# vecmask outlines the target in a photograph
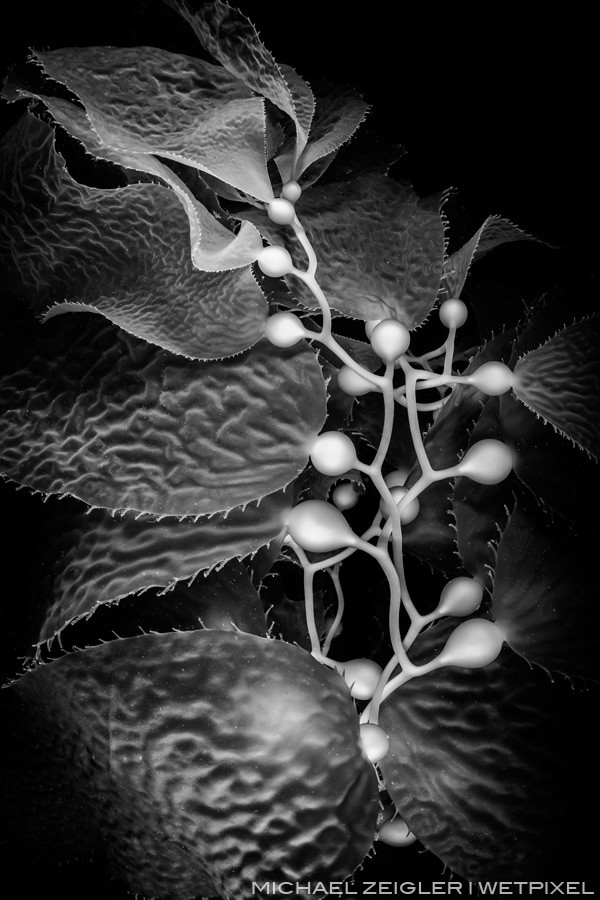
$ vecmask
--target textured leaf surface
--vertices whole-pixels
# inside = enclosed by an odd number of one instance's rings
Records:
[[[516,380],[514,390],[519,399],[534,412],[552,425],[558,432],[597,459],[600,455],[600,316],[596,315],[563,329],[539,347],[520,358],[515,367]]]
[[[53,735],[55,707],[61,712],[62,740],[85,756],[71,768],[99,798],[98,816],[110,872],[126,880],[130,891],[189,899],[202,895],[247,896],[253,880],[343,880],[357,866],[371,845],[378,811],[377,785],[373,769],[361,752],[356,712],[344,680],[295,646],[246,634],[208,631],[124,639],[68,656],[25,675],[10,690],[17,693]],[[43,791],[43,759],[32,783],[22,765],[12,772],[7,802],[27,803],[30,789]],[[70,808],[66,797],[64,811],[76,832],[80,813]],[[53,836],[40,817],[36,826],[51,846]]]
[[[493,603],[494,618],[503,630],[510,646],[530,662],[572,676],[598,677],[598,636],[600,624],[600,612],[596,595],[596,545],[585,536],[575,534],[537,509],[519,504],[511,514],[499,544],[494,578]]]
[[[47,75],[65,85],[79,97],[101,141],[114,149],[156,154],[175,159],[209,173],[264,202],[273,198],[265,157],[265,125],[263,101],[252,97],[251,91],[239,80],[222,68],[195,58],[150,47],[121,48],[113,47],[88,47],[39,52],[35,55]]]
[[[458,298],[462,292],[471,264],[482,257],[491,250],[505,243],[519,241],[535,241],[536,239],[519,228],[508,220],[496,215],[487,218],[481,227],[466,244],[448,258],[444,265],[443,288],[446,296]]]
[[[203,359],[214,359],[239,353],[255,343],[262,334],[268,306],[248,267],[228,272],[198,272],[190,258],[190,223],[175,192],[157,184],[134,184],[118,190],[94,189],[73,181],[54,147],[52,129],[29,114],[20,121],[5,141],[2,192],[4,212],[0,221],[0,252],[38,310],[47,310],[51,301],[62,301],[49,309],[48,316],[69,311],[97,312],[136,336],[182,355]]]
[[[315,115],[312,121],[309,141],[302,152],[294,170],[296,179],[317,162],[325,157],[332,157],[335,153],[354,133],[364,119],[369,106],[352,89],[344,86],[326,84],[319,86]],[[284,182],[293,168],[292,160],[294,149],[288,147],[288,151],[277,157],[276,161]]]
[[[435,303],[442,273],[444,250],[443,222],[439,214],[419,207],[417,197],[386,176],[372,175],[359,178],[349,183],[338,183],[322,186],[316,185],[305,191],[296,205],[299,218],[318,253],[319,266],[317,278],[332,308],[346,315],[364,320],[393,317],[412,329],[423,321]],[[258,212],[247,212],[240,217],[253,222],[271,242],[285,245],[299,266],[304,264],[305,256],[287,230],[280,229]],[[315,298],[296,278],[286,276],[291,291],[307,308],[316,309]]]
[[[590,533],[600,534],[600,522],[594,512],[600,505],[600,482],[596,463],[567,441],[548,424],[539,419],[520,401],[509,393],[500,397],[500,426],[503,439],[514,452],[514,470],[519,478],[539,501],[570,521],[580,521],[583,511],[590,510],[586,524]]]
[[[191,580],[199,573],[234,557],[243,557],[283,535],[285,514],[292,502],[289,493],[280,492],[265,498],[260,504],[231,510],[227,515],[221,514],[192,521],[167,518],[157,521],[148,516],[135,517],[131,514],[115,518],[99,508],[85,513],[76,504],[59,506],[51,523],[51,535],[45,539],[42,551],[45,561],[42,568],[43,580],[38,593],[38,608],[32,622],[29,642],[35,644],[49,640],[68,624],[95,611],[100,606],[150,588],[171,588],[180,580]],[[156,606],[156,597],[151,597],[147,603]],[[198,578],[194,582],[195,587],[204,580]]]
[[[494,663],[482,669],[445,668],[417,678],[398,690],[382,705],[380,723],[390,736],[392,749],[381,764],[386,786],[401,814],[424,845],[455,873],[470,880],[566,878],[573,867],[568,858],[576,841],[581,842],[580,829],[570,830],[565,823],[580,821],[585,799],[598,796],[594,741],[592,734],[595,697],[574,692],[564,680],[553,684],[542,670],[532,670],[507,647]],[[440,649],[457,620],[450,620],[427,631],[414,646],[414,659],[422,662]]]
[[[89,617],[72,622],[60,632],[55,643],[49,641],[46,646],[37,646],[36,660],[46,662],[60,657],[67,653],[149,633],[167,633],[202,630],[239,631],[266,637],[268,626],[260,599],[244,566],[237,560],[232,560],[221,569],[202,575],[189,584],[178,582],[167,591],[152,590],[139,595],[131,594],[117,602],[98,606]]]
[[[109,161],[123,167],[158,177],[174,190],[181,202],[189,220],[191,256],[195,267],[203,271],[223,271],[248,265],[255,261],[263,245],[257,230],[248,223],[244,223],[236,235],[218,220],[226,217],[218,207],[207,208],[169,167],[148,153],[137,153],[114,149],[103,144],[94,130],[84,110],[74,104],[59,98],[50,97],[11,85],[5,85],[2,94],[10,99],[29,97],[40,100],[48,108],[56,122],[83,144],[87,152],[95,157]],[[53,160],[54,165],[60,166],[57,160]]]
[[[89,317],[86,326],[49,322],[14,351],[13,373],[0,381],[2,472],[11,479],[45,493],[70,494],[92,506],[130,509],[162,515],[202,515],[223,511],[261,498],[289,484],[306,464],[309,449],[325,419],[325,387],[317,360],[306,344],[279,351],[263,340],[244,354],[225,361],[201,363],[169,355]]]
[[[310,127],[313,110],[310,88],[288,67],[280,67],[262,42],[254,25],[239,11],[220,0],[204,3],[200,10],[194,12],[186,0],[167,0],[190,24],[204,48],[221,63],[224,69],[253,91],[268,99],[289,116],[295,122],[298,153],[304,147]]]

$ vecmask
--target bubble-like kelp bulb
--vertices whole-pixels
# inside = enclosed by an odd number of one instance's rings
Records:
[[[257,263],[262,272],[269,277],[281,277],[291,272],[294,268],[292,259],[289,253],[284,247],[277,246],[264,247],[257,257]]]
[[[468,310],[464,302],[458,299],[450,299],[443,302],[439,309],[439,318],[443,325],[449,329],[455,329],[461,327],[466,321],[468,317]]]
[[[369,700],[373,697],[377,684],[382,673],[381,667],[372,660],[365,658],[359,658],[336,664],[336,668],[340,673],[350,688],[352,696],[360,700]]]
[[[290,181],[283,185],[281,192],[281,197],[293,204],[298,201],[302,193],[302,187],[295,181]]]
[[[464,576],[459,576],[448,582],[442,590],[439,603],[436,611],[439,615],[456,616],[465,616],[470,615],[478,609],[483,598],[483,587],[479,582],[472,578]]]
[[[295,345],[300,340],[306,336],[306,332],[298,317],[292,313],[287,311],[283,311],[274,314],[268,318],[265,324],[265,337],[275,346],[282,348],[287,348]]]
[[[341,390],[351,396],[360,396],[372,391],[376,390],[376,387],[369,381],[350,367],[344,364],[340,369],[337,376],[338,380],[338,384]]]
[[[502,363],[497,361],[490,361],[480,366],[475,372],[468,376],[468,383],[489,396],[497,396],[505,393],[512,387],[514,380],[514,373],[509,367]]]
[[[270,219],[275,223],[281,225],[289,225],[294,221],[295,215],[295,211],[293,203],[284,198],[277,198],[270,202],[267,208],[267,212]]]
[[[461,623],[451,634],[436,661],[441,666],[455,666],[471,668],[478,668],[486,666],[495,660],[501,651],[504,639],[501,629],[494,623],[488,620],[477,618]]]
[[[457,474],[468,477],[476,482],[489,485],[496,484],[504,480],[510,473],[513,467],[513,455],[510,449],[502,442],[494,439],[484,439],[472,445],[456,468]]]
[[[368,759],[374,764],[379,762],[388,754],[390,743],[389,737],[383,729],[377,725],[368,722],[360,725],[360,736],[363,749]]]
[[[346,482],[336,486],[333,491],[332,496],[332,500],[337,509],[344,510],[352,508],[357,504],[359,498],[359,494],[355,485],[350,482]]]
[[[317,437],[310,450],[310,459],[315,468],[323,474],[333,476],[346,474],[356,463],[357,459],[354,444],[348,436],[340,432],[331,431],[322,433]]]
[[[387,845],[397,847],[410,845],[416,841],[416,837],[410,830],[406,822],[399,816],[385,822],[381,825],[376,838]]]
[[[324,501],[316,500],[308,500],[297,505],[288,513],[287,526],[290,537],[305,551],[320,552],[326,552],[352,546],[356,543],[356,537],[341,512],[334,506]]]
[[[370,336],[371,346],[380,358],[386,363],[394,362],[397,358],[404,354],[410,345],[410,333],[406,326],[395,319],[390,318],[380,321],[373,329]]]

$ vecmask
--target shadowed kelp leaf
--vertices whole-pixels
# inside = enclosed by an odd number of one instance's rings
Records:
[[[199,10],[193,10],[187,0],[166,0],[191,26],[203,47],[230,73],[249,89],[261,95],[289,116],[294,123],[296,134],[296,148],[294,152],[292,162],[305,146],[310,128],[314,109],[314,99],[310,88],[291,67],[280,67],[262,42],[254,25],[241,12],[218,0],[204,3]],[[285,180],[293,176],[291,169]]]
[[[348,183],[316,185],[305,191],[296,205],[298,216],[319,256],[318,280],[332,308],[346,315],[365,320],[393,317],[412,329],[424,320],[435,302],[441,278],[444,252],[444,231],[442,217],[437,213],[421,208],[415,195],[385,175],[367,175]],[[305,256],[288,229],[278,228],[263,214],[257,211],[240,213],[240,219],[252,221],[272,243],[285,245],[299,266],[304,266]],[[286,279],[293,294],[308,308],[316,309],[315,298],[298,279],[288,275]]]
[[[309,142],[302,152],[295,168],[295,179],[307,183],[299,177],[318,161],[330,156],[329,164],[337,151],[354,133],[363,121],[369,107],[352,88],[330,84],[322,84],[319,88],[315,115],[311,127]],[[295,143],[275,159],[283,181],[288,180],[292,165],[292,158],[295,151]],[[309,178],[311,184],[317,179]],[[319,174],[323,172],[321,167]]]
[[[50,521],[49,531],[40,550],[40,588],[36,594],[37,608],[30,618],[31,624],[29,643],[36,644],[49,640],[72,621],[91,614],[99,606],[151,588],[172,588],[180,579],[191,580],[203,570],[209,569],[234,557],[245,557],[284,534],[285,512],[293,503],[289,493],[278,492],[265,498],[259,505],[250,504],[244,509],[236,508],[227,513],[190,521],[167,517],[157,521],[148,516],[135,517],[131,514],[114,518],[101,508],[86,512],[71,500],[59,505]],[[156,597],[147,600],[150,606],[156,603]]]
[[[510,392],[500,397],[500,415],[499,420],[502,438],[514,453],[514,471],[539,502],[572,522],[580,521],[583,510],[595,511],[600,507],[600,482],[597,463],[555,431],[550,424],[538,417]],[[600,534],[600,519],[594,514],[587,516],[586,526],[590,533]]]
[[[191,900],[199,896],[249,897],[253,881],[342,880],[350,875],[371,847],[379,808],[376,776],[361,749],[357,715],[347,687],[338,673],[318,664],[308,653],[289,644],[244,633],[197,631],[126,638],[64,657],[24,675],[9,691],[27,704],[33,723],[42,722],[60,752],[61,739],[71,756],[65,779],[80,778],[96,801],[97,822],[110,875],[126,879],[129,891]],[[45,773],[49,763],[30,748],[23,758],[15,754],[2,768],[8,778],[4,812],[9,816],[24,803],[46,812]],[[80,809],[63,795],[62,816],[78,838]],[[40,836],[54,846],[53,823],[40,811],[32,841]],[[26,717],[8,721],[8,734],[25,746]]]
[[[457,548],[463,564],[468,572],[489,590],[492,586],[497,545],[504,525],[515,502],[514,492],[518,485],[518,478],[512,473],[498,484],[481,484],[465,476],[455,478],[452,507],[456,525]],[[486,402],[470,436],[469,447],[481,440],[488,439],[503,440],[498,419],[499,413],[499,397],[490,397]]]
[[[600,626],[600,609],[597,597],[597,545],[585,535],[578,535],[530,504],[519,503],[510,516],[499,543],[495,568],[492,611],[495,619],[504,632],[507,643],[530,663],[536,663],[548,670],[559,671],[569,676],[580,675],[597,679],[600,673],[597,655],[597,637]]]
[[[9,83],[3,87],[2,96],[11,102],[28,97],[43,102],[55,120],[73,137],[82,143],[86,151],[94,157],[115,163],[120,166],[157,177],[171,187],[178,196],[189,219],[190,233],[190,254],[195,267],[203,271],[224,271],[252,264],[256,259],[263,245],[257,230],[249,223],[243,223],[237,234],[221,223],[220,219],[226,220],[226,215],[216,202],[208,209],[172,169],[148,153],[138,153],[112,149],[100,141],[84,110],[70,102],[33,92],[16,84]],[[61,168],[59,160],[55,158],[49,164]],[[30,128],[41,127],[31,122]]]
[[[246,569],[237,559],[226,564],[224,568],[201,576],[189,584],[178,582],[169,590],[160,592],[156,589],[140,594],[130,594],[117,602],[100,604],[88,617],[70,622],[56,637],[57,641],[48,640],[46,646],[38,645],[35,661],[47,662],[66,653],[148,633],[168,633],[199,630],[241,631],[267,637],[268,626],[258,593],[252,584]]]
[[[177,195],[167,187],[147,183],[131,185],[115,191],[82,186],[72,179],[54,148],[54,135],[48,125],[27,114],[4,141],[2,189],[4,212],[0,220],[0,252],[15,280],[36,308],[46,311],[52,300],[61,301],[46,314],[52,316],[69,311],[95,311],[136,336],[182,355],[204,359],[215,359],[241,352],[255,343],[262,334],[268,306],[248,267],[227,272],[198,272],[191,261],[189,223]]]
[[[536,414],[548,422],[562,435],[596,459],[600,456],[600,316],[596,315],[563,329],[537,348],[523,355],[516,364],[514,392],[521,401]]]
[[[266,167],[264,101],[253,97],[250,90],[239,80],[222,68],[195,58],[150,47],[123,48],[111,47],[87,47],[38,52],[34,55],[46,74],[67,87],[79,97],[101,141],[113,149],[155,154],[173,159],[207,172],[260,200],[270,201],[273,194]]]
[[[543,670],[533,670],[509,648],[504,648],[499,657],[483,669],[443,668],[408,682],[381,704],[380,723],[390,737],[390,752],[380,764],[387,789],[405,821],[423,844],[453,872],[468,880],[570,878],[574,847],[579,855],[582,836],[579,829],[569,829],[567,823],[579,822],[584,796],[597,803],[596,748],[593,733],[597,696],[573,691],[564,678],[554,684]],[[411,657],[420,664],[438,653],[458,621],[454,618],[429,629],[415,643]]]
[[[496,215],[488,217],[483,224],[469,241],[447,259],[444,265],[444,272],[442,282],[443,299],[452,297],[457,298],[461,295],[471,264],[481,258],[491,250],[503,244],[518,241],[536,241],[537,239],[523,231],[508,220]]]
[[[263,497],[289,484],[306,465],[309,449],[325,420],[325,387],[317,359],[304,342],[288,350],[278,350],[263,340],[244,354],[225,361],[202,363],[174,356],[135,339],[92,317],[73,317],[67,321],[49,322],[20,344],[9,334],[5,354],[13,372],[0,381],[2,471],[7,477],[44,493],[70,494],[92,506],[148,512],[161,515],[203,515],[230,509]]]

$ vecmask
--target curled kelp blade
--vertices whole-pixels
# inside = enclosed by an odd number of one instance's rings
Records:
[[[101,141],[113,149],[149,153],[175,159],[206,172],[258,199],[268,202],[274,197],[265,160],[265,121],[264,100],[254,97],[247,87],[223,68],[196,58],[151,47],[85,47],[36,52],[35,57],[45,73],[77,95]]]
[[[125,880],[132,891],[190,900],[198,895],[245,896],[254,880],[342,880],[350,875],[371,847],[379,805],[375,772],[360,748],[358,719],[347,686],[338,673],[320,665],[306,652],[287,643],[235,632],[199,631],[128,638],[67,656],[29,672],[10,688],[30,712],[54,735],[55,707],[59,712],[62,738],[74,757],[68,778],[81,778],[93,800],[110,873]],[[28,801],[28,774],[16,759],[8,800],[18,805]],[[67,802],[63,808],[76,834],[83,809]],[[38,830],[51,845],[52,833],[40,816]],[[43,792],[43,758],[34,786]]]
[[[32,89],[15,79],[4,84],[0,95],[11,102],[29,98],[40,101],[48,109],[54,120],[84,147],[86,152],[96,158],[111,162],[121,167],[158,178],[172,188],[178,197],[188,217],[190,233],[190,253],[194,266],[203,271],[224,271],[253,264],[262,248],[262,242],[256,229],[246,222],[236,234],[221,222],[227,215],[215,204],[206,205],[189,188],[182,178],[173,171],[173,160],[170,166],[149,153],[135,152],[124,149],[114,149],[102,143],[83,109],[74,103],[59,97],[52,97]],[[198,171],[183,167],[189,174],[193,171],[200,178]]]
[[[227,271],[198,271],[190,255],[190,223],[176,191],[160,184],[136,183],[117,190],[90,188],[72,179],[61,156],[56,151],[51,127],[27,113],[3,139],[1,191],[4,211],[0,215],[0,259],[18,296],[24,296],[47,319],[65,313],[95,312],[137,337],[189,358],[216,359],[236,354],[255,344],[263,334],[268,309],[266,301],[248,265]],[[212,236],[215,254],[232,249],[221,234]],[[162,166],[155,174],[164,175]]]

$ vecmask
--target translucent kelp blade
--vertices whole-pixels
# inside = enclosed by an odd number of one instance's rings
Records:
[[[443,296],[457,298],[461,295],[471,264],[482,257],[491,250],[505,243],[520,241],[534,241],[538,239],[528,234],[508,220],[496,215],[487,218],[483,224],[470,240],[448,258],[444,265],[444,275],[442,281]]]
[[[201,572],[223,564],[228,559],[245,557],[283,535],[285,514],[292,504],[290,493],[278,492],[264,498],[262,502],[193,521],[167,517],[158,521],[148,516],[136,517],[132,514],[114,518],[101,508],[86,512],[78,504],[68,502],[59,506],[50,520],[47,535],[40,550],[40,589],[37,593],[37,608],[31,619],[30,644],[40,644],[51,639],[68,624],[90,614],[100,606],[151,588],[171,588],[182,579],[191,581]]]
[[[504,648],[497,660],[482,669],[444,668],[414,679],[396,691],[381,705],[380,724],[390,736],[390,754],[380,763],[387,789],[401,814],[420,841],[454,873],[470,881],[526,879],[567,878],[574,858],[580,859],[581,829],[569,830],[567,823],[580,821],[588,797],[597,796],[596,753],[593,731],[597,696],[585,692],[575,693],[564,678],[554,684],[541,669],[532,669],[509,648]],[[419,663],[439,653],[458,620],[454,619],[432,627],[417,640],[410,655]]]
[[[328,85],[326,93],[322,91],[318,95],[316,111],[311,130],[309,142],[301,154],[296,175],[300,175],[318,160],[338,150],[354,133],[363,121],[368,111],[369,107],[353,89],[344,86]]]
[[[61,735],[75,757],[67,777],[80,776],[90,794],[97,794],[104,855],[112,875],[126,880],[129,891],[188,899],[199,896],[250,896],[252,882],[316,879],[327,882],[348,878],[372,846],[379,805],[375,772],[361,751],[357,716],[347,686],[337,673],[319,664],[305,651],[286,643],[241,633],[197,631],[123,639],[66,656],[26,674],[11,688],[54,735],[54,707],[70,710]],[[31,776],[16,760],[7,801],[36,802],[27,792]],[[63,811],[76,832],[80,813],[65,797]],[[44,759],[34,785],[41,787]],[[94,765],[84,765],[93,753]]]
[[[419,207],[417,197],[388,177],[373,175],[359,178],[349,183],[335,183],[324,186],[316,185],[305,191],[296,205],[298,216],[319,256],[318,280],[332,308],[343,314],[364,320],[393,317],[412,329],[422,322],[435,304],[441,278],[444,254],[444,229],[441,215]],[[249,211],[239,215],[241,219],[252,221],[271,242],[285,245],[299,265],[304,265],[305,256],[288,230],[273,225],[265,214]],[[294,276],[286,276],[291,292],[309,309],[317,308],[313,295]]]
[[[197,271],[190,257],[189,223],[177,195],[167,187],[146,183],[134,184],[118,190],[97,189],[78,184],[70,176],[54,146],[54,134],[49,126],[27,113],[4,140],[2,188],[3,212],[0,216],[0,251],[19,293],[25,293],[35,308],[50,317],[63,312],[86,311],[98,313],[138,337],[178,354],[203,359],[215,359],[239,353],[255,343],[262,336],[267,309],[266,302],[249,268],[210,273]]]
[[[263,340],[245,353],[225,361],[201,363],[174,356],[135,339],[94,317],[72,317],[40,326],[27,341],[8,335],[5,356],[13,372],[0,381],[2,472],[11,479],[46,494],[70,494],[92,506],[114,509],[129,509],[161,515],[202,515],[223,511],[259,499],[288,485],[306,464],[310,447],[325,421],[325,388],[318,361],[304,342],[288,350],[280,350]]]
[[[514,392],[523,403],[564,437],[596,459],[600,458],[600,316],[596,315],[564,328],[543,344],[520,358],[515,367],[515,381]]]
[[[600,609],[597,599],[597,544],[585,534],[575,534],[563,522],[551,520],[549,515],[533,505],[519,502],[509,518],[499,544],[495,569],[493,597],[493,614],[509,645],[529,662],[571,676],[579,675],[597,679],[600,674],[598,659],[598,636],[600,625]]]
[[[97,158],[104,159],[126,168],[156,176],[170,186],[178,196],[189,219],[190,235],[190,252],[194,266],[203,271],[224,271],[249,265],[255,261],[263,245],[257,230],[248,223],[243,223],[237,234],[223,225],[216,216],[222,217],[222,211],[216,209],[210,210],[199,200],[173,170],[150,154],[115,150],[103,144],[91,124],[84,110],[74,104],[62,99],[33,93],[25,89],[6,84],[2,95],[13,99],[30,97],[41,101],[48,109],[55,120],[72,136],[82,143],[88,153]],[[56,157],[46,165],[61,166]]]
[[[539,418],[510,392],[500,398],[500,426],[503,440],[508,444],[513,452],[515,473],[542,506],[548,507],[556,514],[572,522],[581,521],[582,510],[594,510],[600,507],[600,482],[597,463],[555,431],[552,426]],[[600,520],[591,514],[587,519],[587,529],[600,538]]]
[[[291,77],[287,66],[288,78],[262,42],[254,25],[238,10],[219,0],[204,3],[198,11],[193,10],[187,0],[165,0],[168,4],[178,11],[189,23],[202,45],[224,68],[248,88],[269,100],[289,116],[295,122],[297,153],[301,152],[306,143],[312,119],[312,104],[307,101],[311,93],[309,86],[292,71],[295,78]]]
[[[38,52],[34,55],[47,75],[66,86],[79,97],[101,141],[114,149],[156,154],[173,159],[207,172],[260,200],[269,201],[273,196],[265,159],[265,124],[264,101],[253,97],[249,89],[224,69],[198,59],[149,47],[124,48],[108,47],[87,47]]]

